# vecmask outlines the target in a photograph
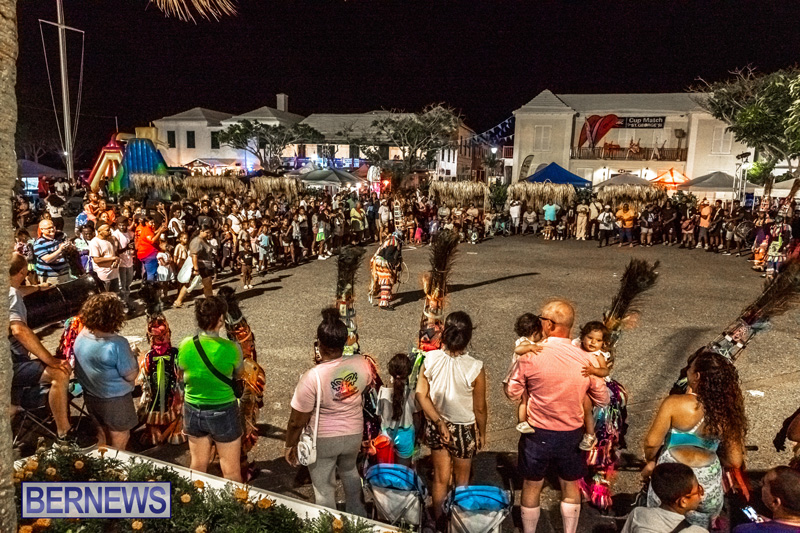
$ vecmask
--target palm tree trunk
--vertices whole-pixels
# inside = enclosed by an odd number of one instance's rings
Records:
[[[17,166],[14,146],[17,117],[17,109],[15,92],[18,45],[16,17],[16,0],[0,0],[0,287],[4,290],[9,285],[8,274],[9,253],[12,243],[12,216],[10,199],[17,175]],[[13,372],[9,345],[6,335],[2,334],[0,340],[0,531],[16,531],[16,516],[15,493],[12,479],[13,473],[13,457],[10,418],[7,414],[10,406],[10,394]],[[9,318],[8,303],[0,305],[0,324],[8,324]]]

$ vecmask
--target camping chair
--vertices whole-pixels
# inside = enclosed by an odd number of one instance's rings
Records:
[[[513,500],[513,493],[493,486],[466,486],[455,488],[450,494],[445,504],[445,512],[450,516],[448,533],[499,533],[501,524],[511,511]]]
[[[367,495],[371,496],[374,504],[374,511],[384,520],[393,525],[403,524],[416,528],[421,527],[425,510],[425,501],[427,497],[427,489],[419,476],[411,468],[398,464],[378,464],[369,468],[364,476],[365,482],[364,488]]]
[[[12,446],[17,446],[18,442],[27,435],[26,429],[33,429],[46,438],[58,439],[58,435],[53,429],[55,422],[48,403],[49,385],[45,383],[12,390],[12,403],[18,407],[19,424],[13,440]],[[74,408],[78,413],[78,419],[73,424],[76,428],[84,418],[93,419],[83,404],[79,405],[75,401],[83,397],[83,390],[77,380],[71,379],[68,391],[68,407],[70,416]]]

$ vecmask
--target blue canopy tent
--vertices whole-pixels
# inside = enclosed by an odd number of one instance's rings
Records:
[[[576,187],[591,187],[592,183],[588,180],[582,178],[572,173],[553,162],[526,178],[526,182],[537,183],[543,183],[548,182],[556,184],[563,184],[572,185]]]

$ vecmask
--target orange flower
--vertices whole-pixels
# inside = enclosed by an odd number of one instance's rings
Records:
[[[34,471],[38,469],[38,462],[35,460],[30,460],[26,463],[25,468],[25,470],[32,471]]]
[[[234,490],[233,494],[234,498],[238,500],[243,501],[248,499],[248,491],[244,489],[240,488],[238,488]]]
[[[33,533],[33,527],[29,525],[23,525],[25,526],[20,526],[18,530],[19,533]]]
[[[195,488],[199,490],[203,490],[205,485],[203,481],[201,480],[195,480],[193,484]]]
[[[57,471],[54,467],[50,466],[52,467],[48,467],[45,472],[47,476],[52,477],[56,475]]]
[[[259,508],[264,509],[268,509],[272,506],[274,502],[271,499],[267,498],[263,498],[258,501],[258,504]]]
[[[183,494],[180,498],[182,503],[189,503],[191,500],[191,495],[187,494]]]
[[[339,518],[337,518],[333,520],[332,525],[334,531],[340,531],[344,528],[344,524],[342,520]]]
[[[201,524],[196,528],[195,533],[207,533],[207,530],[206,526]]]
[[[100,452],[101,458],[108,452],[108,448],[105,446],[99,446],[98,449],[99,454]]]
[[[33,471],[29,471],[25,472],[25,479],[31,479],[34,473]]]
[[[144,524],[141,521],[137,520],[133,522],[132,522],[131,526],[133,530],[137,530],[137,531],[142,529]]]
[[[76,470],[81,470],[85,466],[83,461],[79,460],[77,460],[76,462],[75,460],[74,466]]]
[[[51,523],[51,519],[47,518],[41,518],[36,520],[37,521],[33,524],[35,528],[36,527],[46,528],[50,527]]]

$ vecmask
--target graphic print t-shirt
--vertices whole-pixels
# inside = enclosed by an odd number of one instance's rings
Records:
[[[366,387],[373,382],[370,367],[363,356],[355,355],[320,364],[302,375],[295,390],[290,406],[299,412],[312,413],[310,423],[313,429],[316,403],[317,384],[314,371],[318,372],[321,388],[321,398],[318,437],[335,437],[358,434],[363,432],[362,394]]]

